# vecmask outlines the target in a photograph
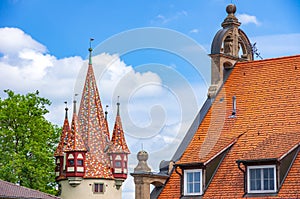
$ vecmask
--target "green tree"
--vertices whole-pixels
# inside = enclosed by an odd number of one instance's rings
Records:
[[[59,137],[60,129],[45,119],[44,115],[49,112],[46,107],[51,104],[49,100],[38,96],[40,92],[30,93],[26,95],[16,94],[10,90],[3,91],[7,94],[7,98],[3,99],[0,98],[0,179],[2,179],[14,183],[19,183],[20,185],[52,194],[56,194],[55,186],[56,186],[54,173],[55,165],[53,154]]]

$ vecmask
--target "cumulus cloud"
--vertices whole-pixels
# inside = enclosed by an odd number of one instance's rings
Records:
[[[19,52],[22,50],[27,49],[31,49],[34,51],[44,53],[47,51],[46,47],[33,39],[32,38],[31,36],[25,33],[20,29],[16,28],[4,27],[6,28],[0,28],[0,44],[1,42],[0,48],[0,52],[7,55],[14,54]]]
[[[0,28],[0,51],[1,55],[0,60],[0,89],[1,91],[0,96],[4,96],[3,89],[10,89],[19,93],[25,93],[32,92],[39,90],[41,96],[45,97],[51,100],[53,104],[49,108],[51,113],[46,116],[54,123],[60,124],[63,117],[59,117],[59,112],[63,113],[63,102],[70,96],[72,96],[75,78],[83,62],[83,60],[79,57],[73,57],[58,59],[54,56],[47,53],[47,48],[20,29],[16,28],[9,28]]]
[[[103,107],[108,103],[109,107],[109,124],[111,130],[115,117],[117,96],[120,96],[121,104],[121,114],[128,144],[132,153],[129,158],[131,172],[135,166],[137,151],[141,149],[140,143],[144,143],[145,149],[149,151],[152,160],[148,162],[155,171],[158,167],[159,160],[170,159],[195,116],[199,106],[196,97],[194,88],[174,67],[158,65],[151,65],[147,71],[145,67],[135,68],[123,62],[118,54],[112,54],[103,53],[93,56],[93,66],[99,89]],[[71,102],[75,93],[81,94],[88,63],[79,56],[69,57],[59,59],[47,52],[47,47],[33,39],[30,35],[17,28],[0,28],[0,96],[4,97],[3,89],[10,89],[22,94],[39,90],[41,96],[48,98],[53,102],[50,108],[50,113],[46,116],[51,122],[61,125],[64,117],[64,101]],[[132,181],[128,182],[125,186],[127,194],[132,195]],[[206,92],[206,90],[196,90],[200,93]],[[186,12],[182,12],[178,15],[186,15]]]
[[[236,16],[243,25],[250,24],[252,23],[256,25],[260,25],[261,23],[257,20],[256,16],[245,14],[237,14],[237,16]]]

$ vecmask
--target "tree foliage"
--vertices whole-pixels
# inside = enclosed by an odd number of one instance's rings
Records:
[[[40,97],[38,91],[26,95],[16,94],[10,90],[3,91],[7,94],[7,98],[3,99],[0,98],[0,179],[2,179],[14,183],[19,183],[20,185],[52,194],[56,194],[55,186],[56,186],[54,173],[55,165],[53,155],[59,136],[59,128],[46,120],[44,116],[48,111],[46,107],[51,104],[49,100],[44,98]]]

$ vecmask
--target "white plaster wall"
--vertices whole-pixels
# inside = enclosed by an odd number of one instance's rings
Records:
[[[119,190],[116,189],[115,182],[114,180],[94,179],[82,179],[81,184],[75,187],[70,186],[67,180],[60,181],[62,191],[60,197],[63,199],[115,199],[122,199],[122,185]],[[93,184],[95,183],[104,183],[105,188],[105,192],[103,193],[94,193],[93,190]]]

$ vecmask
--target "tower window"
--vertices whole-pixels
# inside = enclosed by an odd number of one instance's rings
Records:
[[[104,193],[104,184],[102,183],[94,183],[94,193]]]
[[[276,192],[276,169],[275,165],[269,165],[265,166],[248,166],[247,171],[248,182],[247,180],[248,187],[248,193],[269,193]]]
[[[202,170],[200,169],[193,169],[191,170],[184,170],[184,195],[201,195],[202,193]]]
[[[121,166],[121,161],[116,161],[115,163],[115,167],[116,167],[120,168]]]
[[[74,166],[74,160],[68,160],[69,164],[69,166]]]
[[[83,166],[83,160],[77,160],[77,165],[79,166]]]

